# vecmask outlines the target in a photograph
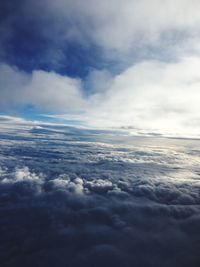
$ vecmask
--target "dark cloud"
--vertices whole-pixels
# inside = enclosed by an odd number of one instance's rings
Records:
[[[124,266],[157,266],[176,267],[199,266],[200,262],[199,253],[199,224],[200,220],[199,199],[199,190],[200,186],[198,177],[199,169],[197,162],[199,154],[193,155],[188,147],[185,154],[183,146],[171,147],[155,147],[122,146],[112,143],[101,143],[98,135],[90,135],[90,142],[81,140],[82,131],[77,129],[74,138],[72,133],[76,129],[51,126],[40,126],[37,131],[33,131],[31,125],[23,126],[19,132],[17,126],[9,128],[2,128],[1,135],[0,157],[1,161],[0,178],[0,200],[1,204],[0,233],[1,239],[0,246],[0,266],[68,266],[72,267],[85,266]],[[75,137],[80,140],[75,141]]]
[[[93,0],[81,1],[61,0],[54,1],[42,0],[38,2],[31,0],[20,0],[18,1],[8,0],[6,1],[1,1],[0,7],[1,11],[0,31],[1,35],[0,49],[0,59],[10,65],[15,65],[19,68],[28,71],[39,69],[47,71],[52,70],[67,75],[85,77],[91,68],[98,68],[96,69],[108,68],[114,71],[118,71],[133,63],[145,58],[161,59],[165,61],[174,60],[182,51],[189,50],[194,50],[196,46],[193,43],[193,38],[199,38],[198,34],[199,30],[199,15],[196,11],[199,7],[199,3],[194,0],[192,4],[187,1],[177,1],[173,8],[168,0],[165,4],[165,13],[163,13],[163,6],[162,1],[154,1],[150,6],[148,1],[144,0],[140,3],[133,1],[111,0],[109,4],[105,1],[98,2]],[[189,48],[186,49],[185,42]]]
[[[8,64],[16,66],[21,69],[29,72],[36,69],[40,69],[48,71],[53,70],[60,73],[75,76],[85,76],[88,72],[90,67],[96,67],[101,65],[101,50],[97,45],[92,42],[90,37],[87,33],[86,21],[81,22],[74,16],[70,2],[65,14],[61,14],[59,4],[53,8],[51,4],[43,0],[38,3],[32,0],[24,1],[20,1],[16,2],[11,0],[5,2],[1,1],[1,23],[0,25],[1,39],[0,45],[1,49],[0,59]]]

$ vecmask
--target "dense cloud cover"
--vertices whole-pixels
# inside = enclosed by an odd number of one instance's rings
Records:
[[[199,228],[200,218],[200,187],[199,176],[200,172],[199,161],[200,149],[197,141],[178,140],[159,138],[128,137],[109,131],[98,131],[43,124],[26,123],[19,120],[13,124],[8,117],[1,118],[0,167],[0,200],[1,204],[0,233],[0,265],[4,267],[33,266],[67,266],[71,267],[84,266],[92,267],[109,266],[129,267],[136,266],[197,267],[200,263],[199,251],[200,247],[200,232]]]
[[[12,0],[8,0],[1,3],[2,22],[0,28],[2,35],[1,48],[1,57],[12,64],[17,63],[21,68],[25,67],[31,69],[44,67],[48,65],[55,69],[65,65],[65,71],[68,65],[74,65],[75,63],[82,63],[80,67],[85,67],[85,63],[94,63],[94,60],[99,58],[93,50],[106,54],[104,56],[112,58],[113,55],[122,61],[124,56],[127,62],[127,54],[130,55],[139,53],[141,57],[147,56],[151,57],[150,52],[155,56],[162,57],[172,51],[173,55],[181,51],[198,50],[199,47],[196,41],[199,37],[199,24],[200,20],[198,10],[200,6],[199,1],[195,0],[178,0],[175,2],[171,0],[166,0],[164,4],[162,0],[142,0],[139,2],[135,0],[110,0],[109,3],[104,0],[100,2],[96,0],[75,1],[69,0],[59,0],[55,1],[43,0],[36,2],[32,0],[19,0],[17,3]],[[163,44],[167,51],[155,51],[156,47],[159,50],[163,48]],[[88,60],[88,57],[94,57],[92,61]],[[31,57],[33,53],[35,57]],[[173,51],[173,46],[176,51]]]
[[[168,0],[164,1],[160,0],[112,0],[108,1],[86,0],[59,0],[55,1],[49,0],[21,0],[17,1],[7,0],[0,3],[1,16],[0,27],[0,111],[7,114],[32,113],[45,113],[81,122],[88,126],[113,127],[133,127],[161,133],[194,137],[199,137],[199,116],[200,110],[199,106],[200,56],[200,19],[199,12],[200,4],[198,0]]]

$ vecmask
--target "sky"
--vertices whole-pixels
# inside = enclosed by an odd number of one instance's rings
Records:
[[[42,0],[38,1],[28,0],[8,0],[0,2],[0,114],[5,115],[26,118],[33,120],[37,118],[44,120],[52,119],[89,127],[129,129],[133,133],[138,130],[166,135],[190,137],[199,137],[200,126],[199,121],[200,108],[199,104],[200,94],[199,90],[200,80],[200,18],[199,14],[200,2],[196,0],[140,0],[113,0],[107,1],[83,0]]]
[[[0,267],[7,267],[52,267],[56,266],[63,267],[200,267],[200,261],[200,129],[200,0],[195,0],[18,0],[0,0],[0,221]]]

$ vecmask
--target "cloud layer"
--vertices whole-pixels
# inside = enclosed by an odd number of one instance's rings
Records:
[[[188,141],[158,140],[134,138],[130,143],[129,139],[117,137],[127,141],[124,145],[120,145],[118,140],[110,142],[110,134],[105,132],[102,137],[98,131],[84,134],[84,130],[60,126],[20,124],[16,124],[9,129],[1,129],[0,157],[1,161],[0,176],[0,199],[2,203],[0,225],[1,239],[0,260],[1,266],[20,266],[24,265],[35,266],[68,266],[72,267],[87,266],[151,266],[199,266],[199,231],[200,211],[199,155],[200,151],[197,141]],[[113,134],[112,140],[117,136]]]

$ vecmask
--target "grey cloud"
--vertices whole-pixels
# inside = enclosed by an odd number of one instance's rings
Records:
[[[19,1],[17,6],[9,0],[6,6],[8,10],[8,15],[4,19],[0,29],[2,33],[2,52],[5,45],[14,34],[16,30],[22,31],[26,36],[29,28],[33,31],[33,42],[36,35],[41,41],[40,47],[42,51],[42,57],[37,57],[37,60],[50,65],[70,64],[70,62],[62,63],[66,48],[69,44],[73,44],[93,50],[93,46],[100,48],[100,53],[103,54],[103,58],[111,59],[118,63],[120,68],[139,60],[149,58],[173,59],[183,54],[199,52],[199,15],[197,10],[199,9],[199,2],[195,0],[189,2],[186,0],[173,2],[170,0],[165,1],[155,0],[151,1],[151,5],[147,0],[138,1],[122,0],[101,1],[87,0],[83,1],[59,0],[55,2],[46,0],[43,0],[38,3],[32,0],[24,1]]]
[[[37,15],[43,23],[45,20],[52,21],[54,32],[58,34],[62,31],[62,38],[78,38],[79,42],[84,41],[89,37],[99,45],[99,44],[106,49],[121,52],[128,51],[143,45],[148,45],[152,46],[160,42],[164,36],[168,35],[168,40],[172,39],[171,35],[174,33],[175,39],[178,34],[183,33],[186,37],[188,34],[193,37],[198,30],[199,15],[197,11],[199,7],[199,3],[195,0],[189,3],[186,1],[177,1],[175,3],[169,0],[164,3],[159,0],[152,1],[151,4],[145,0],[139,2],[135,1],[111,1],[108,3],[104,1],[99,2],[88,0],[84,2],[78,0],[77,2],[61,0],[54,2],[44,0],[37,4],[33,1],[29,1],[25,6],[24,10],[32,10],[32,16]],[[45,15],[41,16],[39,10],[43,10]],[[71,27],[66,29],[65,25],[71,23]]]
[[[172,145],[171,140],[165,140],[166,144],[157,142],[153,145],[150,137],[145,140],[149,145],[142,147],[135,138],[133,144],[120,145],[109,139],[109,134],[104,136],[87,134],[90,141],[81,139],[82,129],[76,129],[76,136],[72,135],[75,129],[61,126],[44,125],[32,133],[31,128],[22,127],[20,131],[16,130],[21,125],[17,124],[11,127],[16,132],[1,130],[0,160],[1,158],[0,181],[1,218],[0,223],[1,240],[0,259],[1,266],[56,266],[54,265],[75,267],[82,266],[152,266],[199,266],[199,260],[199,193],[199,154],[197,142],[193,141],[193,146],[187,141],[176,142],[176,146]],[[108,137],[106,144],[100,139]],[[50,126],[52,131],[47,131]]]

